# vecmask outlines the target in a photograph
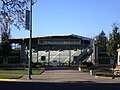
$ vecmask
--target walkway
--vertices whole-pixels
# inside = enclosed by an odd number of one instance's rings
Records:
[[[89,75],[89,73],[86,73],[80,72],[77,70],[71,70],[67,69],[69,70],[47,70],[41,75],[32,75],[32,80],[27,80],[27,75],[26,75],[22,78],[20,79],[23,80],[28,81],[32,82],[30,81],[35,82],[69,82],[74,83],[72,82],[77,83],[82,81],[86,82],[93,83],[120,83],[120,79],[118,78],[114,79],[108,78],[97,78],[94,76]]]

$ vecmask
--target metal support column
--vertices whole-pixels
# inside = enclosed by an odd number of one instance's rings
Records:
[[[61,51],[59,49],[59,67],[60,65],[60,55]]]
[[[71,56],[71,50],[69,50],[69,66],[70,68]]]
[[[49,67],[50,57],[50,49],[48,52],[48,65]]]
[[[39,52],[37,47],[37,64],[38,62],[38,52]]]

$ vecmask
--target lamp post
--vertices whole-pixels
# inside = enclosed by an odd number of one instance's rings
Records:
[[[32,35],[32,8],[33,2],[32,1],[34,0],[30,0],[30,33],[29,46],[29,51],[30,49],[29,53],[30,57],[28,63],[28,79],[33,79],[31,78],[32,70],[31,66],[32,58],[32,47],[31,43]]]
[[[34,0],[34,3],[33,0],[30,0],[30,10],[26,10],[26,27],[25,28],[30,31],[29,45],[29,55],[30,57],[28,61],[28,79],[31,79],[32,70],[31,66],[32,58],[32,47],[31,43],[32,39],[32,5],[38,1],[36,0]]]

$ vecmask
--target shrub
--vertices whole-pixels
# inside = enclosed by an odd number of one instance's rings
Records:
[[[92,67],[93,65],[93,63],[91,62],[82,62],[80,65],[81,68]]]

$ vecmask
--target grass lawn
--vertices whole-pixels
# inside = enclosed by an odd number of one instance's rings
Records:
[[[9,75],[0,75],[0,79],[18,79],[22,77],[23,76],[19,76]]]
[[[98,76],[113,76],[113,75],[112,71],[97,71],[96,74]]]
[[[22,77],[23,75],[27,75],[28,74],[28,70],[0,70],[0,79],[18,79]],[[32,74],[35,75],[39,75],[43,73],[45,71],[43,70],[32,70]]]
[[[28,70],[0,70],[0,74],[28,74]],[[32,74],[34,75],[38,75],[43,73],[45,71],[43,70],[32,70]]]

